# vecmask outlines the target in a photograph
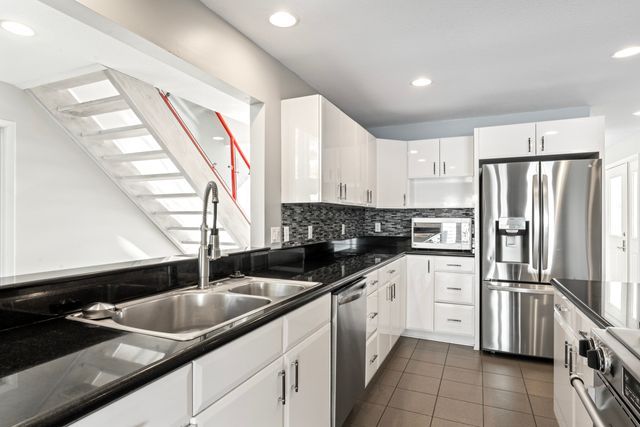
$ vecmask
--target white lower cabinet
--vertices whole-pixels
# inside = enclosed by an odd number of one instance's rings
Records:
[[[438,332],[445,334],[472,336],[474,332],[474,307],[470,306],[436,303],[434,310],[435,316],[434,329]]]
[[[282,427],[284,423],[284,405],[287,401],[282,401],[285,391],[285,375],[283,357],[275,361],[195,417],[197,427],[225,427],[229,426],[246,427],[259,426],[270,427]]]
[[[387,283],[379,289],[378,308],[378,341],[379,357],[380,361],[385,360],[391,349],[391,328],[392,324],[391,319],[392,314],[391,299],[392,288],[391,283]]]
[[[433,332],[434,315],[432,307],[434,303],[434,286],[433,263],[431,258],[423,255],[407,255],[407,305],[406,328],[410,330],[415,330]]]
[[[187,365],[169,374],[97,411],[73,423],[73,427],[110,427],[115,426],[126,427],[159,426],[180,427],[188,424],[191,415],[192,377],[191,365]]]
[[[303,341],[284,355],[284,362],[286,369],[287,391],[286,402],[284,406],[284,426],[289,427],[303,426],[314,427],[328,427],[331,422],[330,413],[331,398],[331,325],[329,323]]]

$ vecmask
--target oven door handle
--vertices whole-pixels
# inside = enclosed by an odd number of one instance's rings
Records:
[[[573,387],[587,412],[589,416],[593,422],[594,427],[607,427],[607,425],[602,419],[593,401],[590,397],[582,379],[576,375],[570,375],[570,382],[572,387]]]

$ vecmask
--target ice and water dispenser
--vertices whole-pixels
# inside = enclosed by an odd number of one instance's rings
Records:
[[[496,262],[509,263],[529,263],[529,241],[530,231],[529,233],[530,222],[522,217],[503,217],[496,221]]]

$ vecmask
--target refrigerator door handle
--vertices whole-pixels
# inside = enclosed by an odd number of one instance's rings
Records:
[[[537,271],[539,268],[539,247],[540,239],[538,233],[540,225],[540,210],[539,179],[539,175],[533,175],[532,186],[532,222],[530,238],[531,238],[531,265],[533,269]]]
[[[542,175],[542,224],[542,257],[541,255],[542,263],[542,269],[543,271],[548,269],[549,253],[550,220],[549,213],[549,192],[548,175]]]

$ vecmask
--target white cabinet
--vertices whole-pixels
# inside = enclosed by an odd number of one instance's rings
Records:
[[[434,298],[434,279],[432,259],[433,258],[421,255],[407,255],[407,308],[406,327],[410,330],[424,331],[429,332],[433,331],[434,314],[433,310]]]
[[[407,164],[408,178],[428,178],[440,176],[440,139],[427,139],[425,140],[416,140],[407,142]]]
[[[378,302],[379,296],[379,291],[376,291],[367,296],[367,314],[366,333],[367,339],[376,331],[378,327],[379,313],[379,306]]]
[[[375,178],[377,174],[375,139],[368,132],[335,106],[319,95],[282,100],[281,130],[282,134],[281,159],[281,168],[282,202],[290,203],[320,202],[361,205],[375,205],[374,191],[377,184]]]
[[[379,356],[378,345],[378,333],[376,332],[367,340],[366,347],[366,354],[365,377],[365,386],[368,385],[371,380],[377,371],[381,361]]]
[[[369,206],[376,206],[377,200],[377,141],[375,137],[368,133],[367,136],[367,161],[366,165],[367,171],[367,178],[366,195],[368,195],[367,204]]]
[[[105,407],[71,424],[75,427],[105,427],[120,426],[124,427],[155,426],[160,425],[172,427],[178,427],[188,425],[191,414],[191,404],[192,391],[191,382],[192,374],[190,365],[181,368],[124,397]]]
[[[406,141],[398,141],[394,140],[378,139],[377,154],[377,208],[400,208],[407,206],[407,145]]]
[[[434,281],[435,283],[435,301],[437,302],[472,305],[474,300],[473,290],[474,276],[470,274],[445,272],[436,272]]]
[[[535,140],[536,134],[535,123],[520,124],[501,126],[485,127],[477,129],[478,141],[478,158],[483,159],[497,158],[524,157],[535,155]]]
[[[469,336],[473,336],[474,332],[474,307],[465,305],[435,303],[434,308],[434,317],[435,315],[434,327],[435,331],[443,334]]]
[[[307,426],[312,427],[325,427],[331,424],[331,413],[330,409],[331,403],[331,325],[327,324],[284,355],[284,359],[287,375],[287,401],[284,407],[284,423],[285,427]]]
[[[392,287],[390,282],[386,282],[379,290],[378,309],[378,347],[380,363],[385,360],[391,349],[392,319],[392,303],[391,299]]]
[[[282,427],[284,423],[284,405],[286,401],[285,373],[282,356],[262,370],[202,412],[195,417],[198,427],[225,427],[230,426],[247,427],[260,425],[266,427]]]
[[[593,152],[601,152],[604,148],[604,117],[587,117],[583,118],[542,122],[536,123],[536,151],[538,155],[552,155]]]
[[[583,118],[500,126],[477,128],[479,159],[522,157],[571,154],[580,153],[602,152],[604,148],[604,117],[587,117]]]
[[[422,178],[445,177],[464,177],[473,176],[473,137],[455,137],[449,138],[408,141],[408,152],[407,156],[408,168],[408,179]]]
[[[444,138],[440,140],[440,176],[445,177],[468,177],[473,176],[474,172],[473,167],[473,137],[454,137],[450,138]]]

